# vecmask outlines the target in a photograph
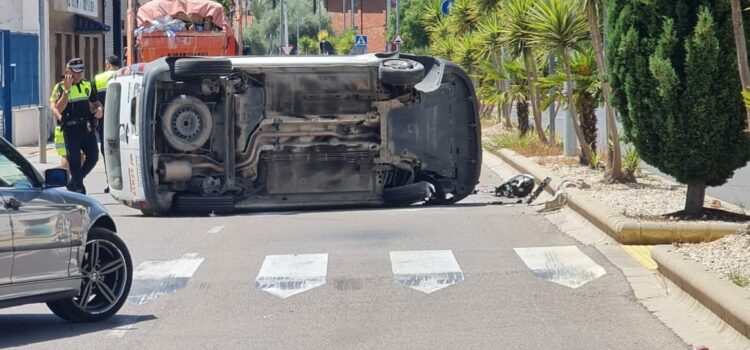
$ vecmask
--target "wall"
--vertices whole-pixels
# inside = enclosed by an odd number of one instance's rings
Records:
[[[13,110],[13,139],[12,141],[15,146],[25,146],[36,145],[38,144],[39,122],[39,110],[36,106],[29,108],[21,108]]]
[[[23,15],[22,31],[29,33],[39,33],[39,5],[37,0],[24,0],[23,3],[23,7],[22,11]],[[8,0],[1,0],[6,1]]]
[[[24,23],[23,16],[23,10],[24,6],[22,0],[0,0],[0,29],[5,29],[16,32],[22,31]]]
[[[355,15],[355,25],[357,28],[364,27],[363,34],[368,36],[368,52],[381,52],[385,50],[385,36],[387,19],[386,16],[386,0],[356,0],[355,3],[356,10]],[[351,28],[351,0],[345,0],[347,13],[342,15],[342,0],[326,0],[326,7],[332,19],[332,25],[336,33],[340,33],[344,28],[348,29]],[[345,16],[346,24],[342,23]],[[363,9],[364,15],[362,13]]]

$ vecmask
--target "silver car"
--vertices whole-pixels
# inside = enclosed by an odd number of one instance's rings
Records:
[[[0,222],[0,308],[30,303],[45,302],[54,313],[64,319],[75,322],[89,322],[107,319],[116,313],[127,299],[132,280],[132,264],[129,252],[123,241],[115,234],[116,228],[114,222],[100,203],[89,197],[57,188],[65,186],[68,180],[68,172],[63,169],[48,169],[43,178],[26,159],[5,140],[0,137],[0,200],[2,204]]]

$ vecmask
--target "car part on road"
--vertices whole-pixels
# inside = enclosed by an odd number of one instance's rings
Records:
[[[414,85],[420,82],[425,77],[425,71],[424,67],[421,63],[407,59],[387,59],[382,61],[379,71],[379,77],[381,82],[391,85]]]
[[[490,203],[499,205],[511,203],[520,204],[526,200],[526,204],[532,204],[541,193],[549,184],[551,181],[550,177],[544,179],[534,190],[535,182],[534,176],[524,174],[511,177],[511,178],[495,188],[494,191],[490,191],[494,196],[503,198],[512,199],[506,203],[507,202],[499,201]]]
[[[532,193],[535,184],[533,176],[523,174],[525,175],[517,175],[509,179],[499,186],[495,188],[494,194],[496,197],[515,198],[523,198]]]
[[[549,184],[551,182],[551,178],[547,177],[539,184],[539,185],[534,191],[528,199],[526,203],[530,205],[530,204],[534,203],[533,202]]]
[[[48,307],[57,315],[66,320],[74,322],[93,322],[106,320],[112,316],[122,307],[128,296],[132,282],[133,272],[130,253],[121,239],[113,232],[102,227],[93,227],[88,235],[85,251],[81,267],[82,268],[83,278],[80,292],[76,297],[47,303]]]

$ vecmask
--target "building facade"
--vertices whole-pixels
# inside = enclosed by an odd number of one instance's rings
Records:
[[[332,21],[332,26],[337,34],[351,28],[356,28],[358,34],[363,34],[367,36],[368,42],[368,52],[381,52],[386,51],[387,0],[325,0],[325,6],[331,17]]]

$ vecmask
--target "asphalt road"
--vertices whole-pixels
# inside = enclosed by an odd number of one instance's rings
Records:
[[[186,349],[196,348],[317,349],[685,349],[689,347],[636,301],[623,274],[594,248],[580,245],[526,206],[486,205],[494,199],[485,193],[472,196],[463,203],[449,207],[415,207],[392,210],[355,210],[242,214],[223,217],[147,217],[113,202],[109,196],[100,193],[92,195],[106,204],[132,254],[134,265],[146,268],[180,258],[184,269],[160,280],[137,279],[133,288],[140,297],[129,301],[115,318],[99,324],[72,324],[61,321],[40,304],[0,310],[0,348],[17,346],[32,349]],[[529,268],[513,248],[573,246],[607,273],[575,289],[542,279]],[[439,250],[461,269],[451,269],[451,277],[438,279],[442,289],[427,293],[394,282],[399,252],[409,251],[405,265],[419,259],[420,252]],[[298,254],[315,254],[316,261],[296,264],[313,270],[325,258],[324,271],[311,272],[309,281],[289,287],[310,286],[325,280],[324,285],[284,298],[259,289],[258,275],[281,276],[283,267],[271,267],[269,256],[284,255],[291,259],[311,257]],[[105,187],[101,164],[87,182],[90,193]],[[485,167],[480,190],[487,190],[501,181]],[[141,275],[159,279],[155,272]]]

